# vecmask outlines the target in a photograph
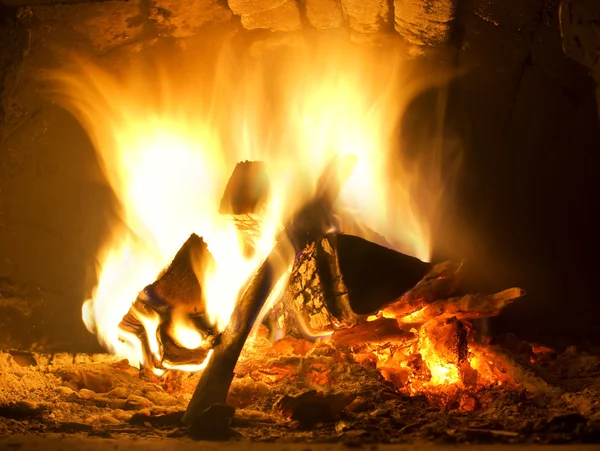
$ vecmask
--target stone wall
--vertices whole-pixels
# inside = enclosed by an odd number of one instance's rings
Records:
[[[505,328],[529,330],[544,311],[543,330],[564,332],[581,309],[585,310],[595,295],[589,288],[593,276],[589,262],[594,257],[582,237],[593,236],[598,225],[585,208],[595,179],[590,169],[598,166],[600,136],[594,101],[595,86],[586,69],[563,53],[558,21],[558,0],[462,0],[459,4],[441,0],[229,0],[161,0],[47,3],[43,0],[0,0],[0,145],[0,279],[17,283],[4,291],[7,307],[26,296],[34,298],[37,311],[13,321],[23,333],[11,342],[27,346],[49,335],[48,343],[75,351],[92,346],[96,339],[84,330],[80,317],[81,302],[88,296],[96,276],[96,255],[116,210],[113,197],[101,174],[89,139],[73,117],[41,96],[36,71],[53,63],[60,49],[90,52],[109,65],[125,63],[129,53],[168,40],[195,42],[215,31],[262,39],[303,32],[342,33],[355,42],[380,44],[390,38],[405,40],[408,52],[431,74],[453,71],[460,74],[445,90],[433,89],[413,101],[405,118],[407,146],[427,147],[422,136],[435,136],[440,99],[445,99],[447,137],[459,140],[466,154],[460,191],[460,224],[444,224],[436,239],[439,256],[466,256],[472,263],[475,283],[483,289],[523,286],[530,293],[526,301],[509,308],[497,324]],[[466,242],[458,242],[450,231],[459,226],[469,231]]]
[[[291,31],[307,28],[322,30],[348,28],[355,37],[362,39],[366,36],[396,31],[410,42],[421,45],[425,44],[436,45],[447,43],[452,35],[451,28],[456,12],[456,0],[228,0],[111,0],[100,2],[84,2],[72,0],[58,2],[51,0],[2,0],[5,5],[31,8],[35,13],[54,12],[58,9],[64,10],[65,26],[70,26],[81,32],[101,51],[142,39],[144,32],[153,27],[158,33],[179,37],[189,37],[195,35],[202,26],[209,23],[237,20],[248,30]],[[70,23],[72,17],[76,22]]]

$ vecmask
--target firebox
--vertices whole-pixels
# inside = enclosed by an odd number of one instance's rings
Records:
[[[0,0],[0,149],[1,189],[0,266],[0,443],[9,446],[113,446],[95,439],[159,439],[185,445],[185,440],[366,444],[428,442],[457,443],[600,443],[600,362],[593,248],[597,221],[589,212],[595,200],[591,187],[600,148],[597,102],[600,4],[592,0],[528,0],[510,6],[499,0],[114,0],[102,1]]]

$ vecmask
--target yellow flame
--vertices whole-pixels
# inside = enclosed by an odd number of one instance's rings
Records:
[[[427,261],[430,255],[429,219],[414,207],[419,195],[441,188],[424,182],[422,176],[402,153],[397,138],[398,124],[407,103],[422,84],[423,76],[410,78],[399,51],[365,49],[346,42],[314,42],[302,39],[295,47],[268,50],[258,56],[225,43],[217,55],[188,50],[148,56],[158,64],[148,66],[142,57],[116,72],[83,59],[50,75],[59,99],[80,120],[90,136],[107,179],[119,201],[123,225],[114,225],[113,236],[99,257],[101,268],[93,298],[83,305],[84,322],[110,351],[127,358],[133,363],[143,363],[139,342],[119,329],[119,323],[142,288],[154,281],[192,231],[203,237],[216,263],[203,274],[197,273],[205,295],[210,320],[221,330],[228,322],[240,289],[272,248],[275,236],[288,214],[312,195],[320,172],[335,154],[354,154],[359,158],[357,167],[343,189],[338,204],[362,224],[385,236],[397,249]],[[241,250],[234,223],[218,211],[222,193],[237,161],[260,160],[266,163],[271,184],[271,194],[264,214],[256,253],[248,259]],[[175,334],[182,345],[191,349],[202,344],[200,334],[180,321]],[[155,336],[159,318],[143,318],[153,356],[163,358]]]
[[[168,363],[170,362],[163,361],[162,364],[165,368],[170,369],[175,369],[180,371],[191,372],[198,372],[203,370],[208,364],[213,353],[212,349],[208,351],[208,352],[203,362],[199,364],[185,364],[175,365]]]
[[[175,311],[171,319],[172,323],[170,334],[175,342],[175,343],[184,348],[191,349],[197,349],[201,347],[204,342],[204,340],[193,323],[186,316],[181,314],[181,312]]]

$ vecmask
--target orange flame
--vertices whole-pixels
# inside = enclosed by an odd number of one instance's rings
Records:
[[[144,363],[138,340],[120,330],[118,325],[138,294],[169,262],[192,231],[205,238],[216,263],[210,271],[197,275],[205,293],[210,319],[221,331],[229,320],[240,288],[269,252],[275,235],[287,214],[311,195],[321,170],[335,154],[355,154],[359,164],[340,195],[339,206],[385,237],[399,250],[428,261],[430,251],[429,220],[414,205],[419,196],[442,189],[424,178],[398,149],[397,128],[406,104],[424,83],[408,83],[411,79],[399,51],[363,49],[349,43],[300,41],[296,47],[269,50],[257,57],[225,44],[215,60],[185,50],[175,56],[158,55],[159,62],[150,69],[140,60],[116,74],[82,58],[51,76],[63,105],[76,115],[92,139],[106,177],[120,202],[123,226],[115,226],[113,236],[102,253],[98,284],[92,298],[83,305],[83,320],[111,352],[129,359],[132,364]],[[231,219],[218,213],[219,203],[228,178],[237,162],[245,159],[265,161],[271,181],[271,196],[264,216],[255,254],[248,258],[242,250]],[[191,349],[202,345],[201,337],[190,325],[179,321],[174,329],[178,343]],[[153,355],[159,357],[156,340],[157,318],[143,318]]]

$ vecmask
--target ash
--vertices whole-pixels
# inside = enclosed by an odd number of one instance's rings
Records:
[[[256,337],[248,342],[240,359],[227,402],[236,409],[223,434],[212,439],[295,442],[342,442],[347,444],[412,442],[423,440],[450,443],[600,443],[600,356],[569,348],[559,354],[549,349],[515,345],[515,338],[490,346],[489,357],[503,362],[507,377],[496,383],[469,387],[459,384],[411,392],[410,387],[400,387],[386,380],[372,363],[358,359],[350,351],[337,349],[329,343],[312,343],[299,339],[286,338],[272,344],[264,338]],[[125,361],[103,354],[42,354],[11,351],[0,353],[0,436],[19,434],[66,434],[108,437],[185,437],[190,432],[179,423],[200,375],[173,371],[159,378],[150,372],[132,367]]]

